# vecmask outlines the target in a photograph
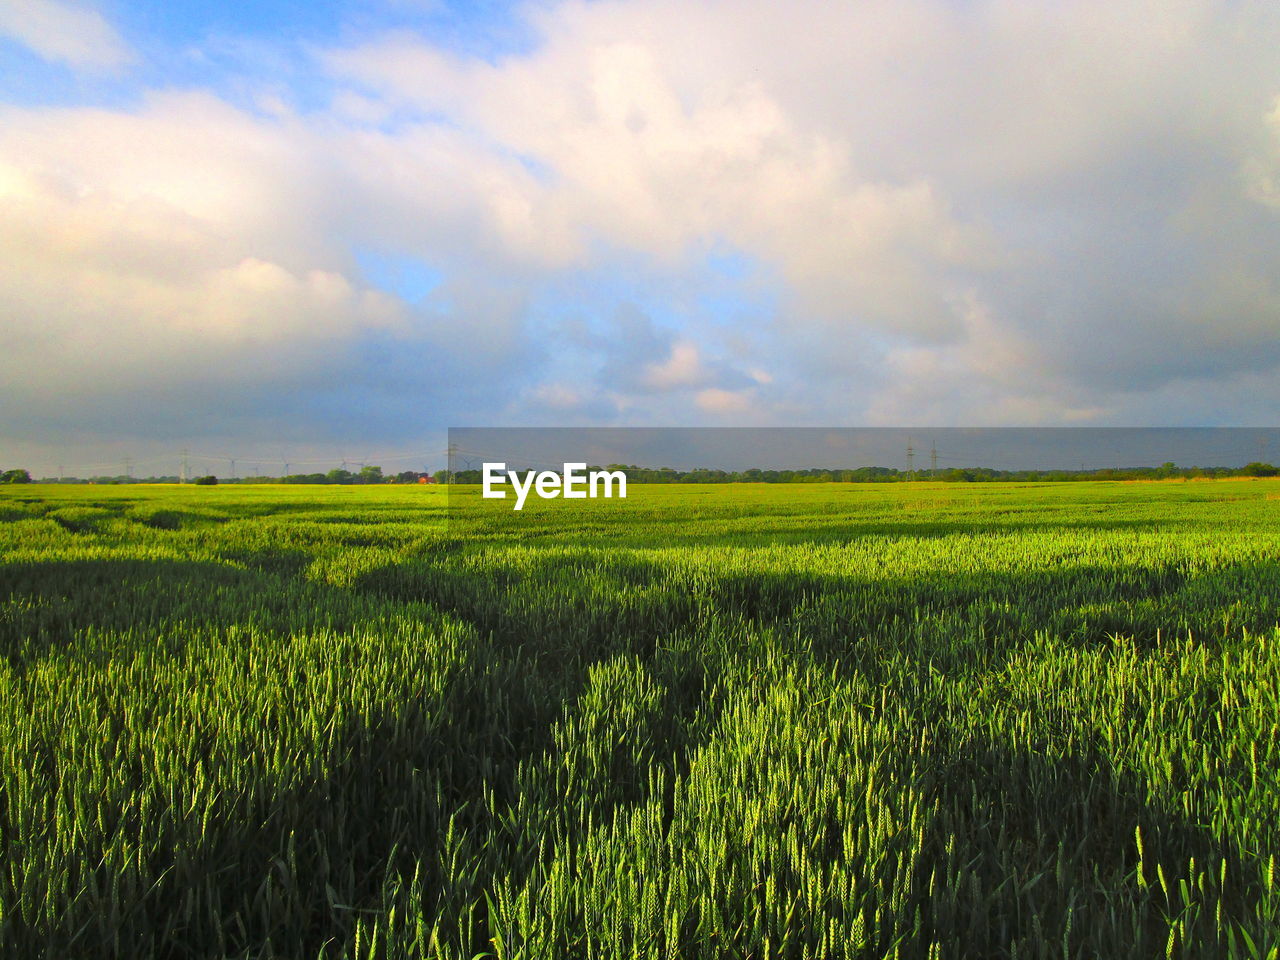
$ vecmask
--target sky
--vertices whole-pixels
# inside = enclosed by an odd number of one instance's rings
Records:
[[[537,0],[530,2],[275,0],[243,5],[205,0],[0,0],[0,466],[75,473],[175,473],[182,449],[210,472],[272,473],[375,461],[393,470],[443,467],[446,428],[459,426],[1275,426],[1280,405],[1280,6],[1269,0]]]

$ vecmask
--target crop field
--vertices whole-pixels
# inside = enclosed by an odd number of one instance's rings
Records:
[[[525,511],[466,509],[466,494],[421,486],[318,487],[12,486],[0,492],[0,950],[3,958],[458,958],[702,960],[712,958],[1280,957],[1280,480],[1158,483],[633,486],[626,501],[573,501]]]

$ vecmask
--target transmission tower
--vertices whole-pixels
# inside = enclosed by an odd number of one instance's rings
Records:
[[[909,437],[906,450],[908,470],[908,479],[914,479],[914,448]]]
[[[186,448],[182,452],[181,483],[185,484],[188,482],[189,472],[189,466],[188,462],[189,452]]]
[[[937,458],[936,443],[931,443],[930,461],[931,463],[931,478],[936,479],[937,473]]]

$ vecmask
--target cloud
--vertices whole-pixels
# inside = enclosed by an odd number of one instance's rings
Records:
[[[698,392],[695,397],[695,402],[700,410],[713,414],[738,414],[748,412],[751,407],[751,398],[748,391],[732,391],[715,388],[710,388]]]
[[[142,433],[163,414],[167,430],[199,429],[216,397],[236,395],[236,430],[268,437],[282,430],[394,434],[412,423],[563,418],[601,422],[922,423],[1219,422],[1265,416],[1262,383],[1280,371],[1280,199],[1280,8],[1255,0],[1075,0],[1051,4],[878,0],[858,4],[569,0],[523,8],[537,42],[486,60],[448,50],[411,31],[367,33],[315,52],[310,75],[296,66],[237,107],[208,90],[141,91],[130,109],[0,107],[0,307],[9,322],[3,393],[14,433],[72,429],[90,409]],[[81,66],[121,64],[124,49],[96,13],[44,3],[22,6],[54,17],[21,18],[24,41]],[[440,281],[409,301],[366,268],[373,260],[408,265]],[[102,24],[91,56],[47,37],[90,35]],[[80,32],[39,28],[32,26],[65,15]]]
[[[1263,119],[1269,135],[1264,140],[1260,151],[1246,159],[1243,168],[1246,195],[1256,202],[1280,211],[1280,96],[1277,96],[1271,109]]]
[[[663,362],[647,365],[641,378],[644,385],[658,391],[662,391],[680,387],[692,387],[705,382],[709,375],[703,366],[697,345],[688,341],[678,341],[672,344],[670,355]]]
[[[7,434],[16,438],[72,430],[91,420],[105,429],[174,432],[234,420],[242,435],[279,437],[283,429],[326,434],[330,423],[350,420],[355,433],[393,435],[421,417],[419,403],[428,399],[442,417],[473,404],[488,382],[517,362],[527,343],[517,327],[523,296],[467,269],[457,269],[424,301],[414,304],[364,282],[351,239],[363,232],[390,243],[408,215],[422,214],[428,223],[448,214],[446,201],[428,187],[407,212],[376,191],[360,192],[363,143],[353,134],[345,154],[331,155],[329,131],[286,118],[251,117],[203,93],[155,95],[135,113],[82,109],[8,109],[0,113],[0,197],[7,212],[0,224],[0,299],[7,321],[8,345],[0,365]],[[380,204],[389,233],[359,230],[359,215]],[[448,248],[448,235],[422,243],[418,249]],[[297,424],[282,429],[280,411],[289,409]]]
[[[1246,222],[1232,168],[1265,140],[1262,118],[1248,104],[1272,104],[1279,20],[1265,4],[1079,0],[1045,9],[989,1],[960,8],[936,2],[771,5],[762,3],[680,5],[660,1],[601,5],[565,2],[534,12],[544,41],[533,54],[493,64],[458,59],[403,34],[332,54],[330,68],[370,92],[426,110],[446,111],[467,128],[551,172],[531,207],[535,218],[551,210],[578,231],[665,263],[686,261],[720,237],[776,269],[789,297],[779,322],[822,355],[925,348],[972,352],[973,335],[953,305],[977,288],[998,309],[992,351],[1008,338],[1043,339],[1061,377],[1112,390],[1173,368],[1150,366],[1146,339],[1188,336],[1205,348],[1185,354],[1190,365],[1216,361],[1224,370],[1245,359],[1217,342],[1226,328],[1259,346],[1270,331],[1238,313],[1230,295],[1193,315],[1176,304],[1198,296],[1196,270],[1234,269],[1242,240],[1275,250],[1275,225]],[[1251,196],[1267,201],[1273,180],[1265,164],[1252,181]],[[1095,355],[1110,340],[1123,373]],[[691,39],[716,36],[714,53]],[[955,416],[979,403],[950,405]]]
[[[76,69],[114,71],[132,62],[135,56],[113,27],[96,11],[83,4],[62,2],[58,0],[7,0],[0,8],[0,33],[18,40],[45,60],[64,63]]]
[[[849,145],[826,130],[800,129],[760,81],[732,73],[706,89],[689,76],[675,10],[656,3],[597,10],[567,3],[546,16],[546,43],[532,57],[495,66],[452,58],[403,34],[330,56],[330,67],[384,96],[432,111],[449,111],[471,131],[550,172],[547,181],[524,193],[528,217],[555,226],[553,235],[567,262],[583,262],[590,238],[645,254],[662,264],[672,265],[726,237],[747,254],[776,264],[795,289],[805,311],[832,321],[855,314],[861,321],[928,335],[938,333],[941,312],[933,308],[943,296],[931,267],[990,259],[991,241],[980,229],[958,222],[928,177],[868,180],[851,165]],[[664,16],[660,34],[631,22],[656,11]],[[732,44],[736,27],[718,22],[709,32]]]

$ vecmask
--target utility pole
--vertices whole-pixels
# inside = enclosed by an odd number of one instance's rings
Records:
[[[908,438],[907,451],[908,479],[914,479],[914,448],[910,438]]]
[[[930,455],[931,465],[931,478],[936,480],[937,472],[937,458],[936,443],[931,441],[931,451]]]

